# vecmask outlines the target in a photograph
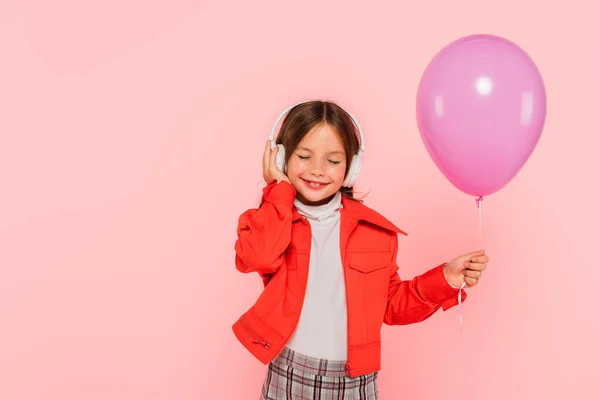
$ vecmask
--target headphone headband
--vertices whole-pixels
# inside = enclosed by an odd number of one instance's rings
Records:
[[[315,100],[309,100],[307,101],[303,101],[294,105],[288,107],[279,115],[272,128],[269,138],[270,141],[273,142],[275,141],[275,134],[277,130],[277,127],[282,118],[292,109],[297,106]],[[359,150],[357,154],[361,154],[364,150],[364,139],[362,129],[356,118],[349,112],[342,107],[338,105],[343,110],[348,114],[357,128],[359,133],[360,140],[359,146]]]

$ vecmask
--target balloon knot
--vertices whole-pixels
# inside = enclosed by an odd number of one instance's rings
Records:
[[[479,196],[478,198],[477,196],[476,203],[478,208],[479,208],[481,203],[483,200],[483,196]]]

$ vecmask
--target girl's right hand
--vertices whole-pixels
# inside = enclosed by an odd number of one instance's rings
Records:
[[[277,168],[276,161],[276,156],[279,148],[276,146],[274,150],[271,150],[271,141],[268,139],[263,157],[263,177],[266,183],[273,179],[276,179],[278,183],[282,181],[286,181],[290,183],[288,177],[281,171]]]

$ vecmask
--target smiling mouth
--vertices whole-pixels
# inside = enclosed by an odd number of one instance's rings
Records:
[[[325,187],[329,183],[325,183],[313,181],[302,179],[309,187],[317,189]]]

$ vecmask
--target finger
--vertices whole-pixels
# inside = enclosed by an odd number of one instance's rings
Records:
[[[481,271],[471,270],[468,269],[463,271],[463,276],[464,274],[465,278],[469,277],[468,278],[480,279],[481,275]]]
[[[466,285],[470,287],[474,286],[478,283],[478,279],[470,277],[464,277]]]
[[[274,170],[277,170],[276,161],[277,154],[279,150],[279,148],[277,145],[272,152],[271,151],[269,163],[269,167],[274,168]]]
[[[267,141],[267,142],[263,156],[263,168],[264,170],[268,169],[269,163],[269,158],[271,154],[270,144],[270,140]]]
[[[468,264],[465,269],[478,271],[482,271],[486,270],[487,266],[485,263],[468,263]]]
[[[476,263],[486,263],[489,261],[489,257],[486,255],[482,255],[484,256],[478,256],[471,258],[471,260],[469,261]]]

